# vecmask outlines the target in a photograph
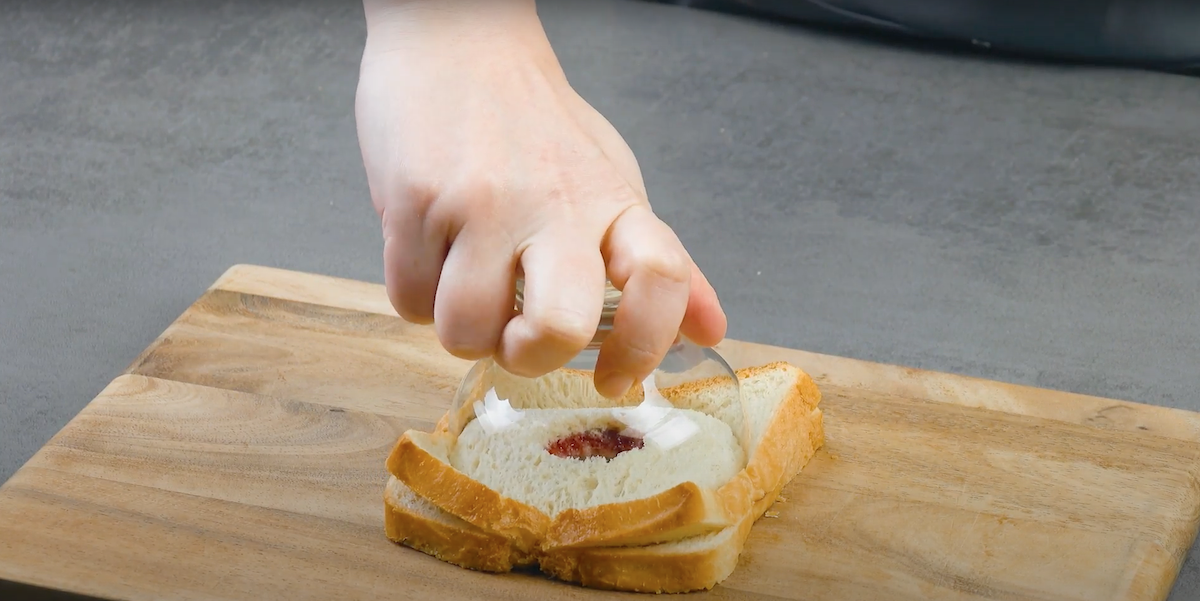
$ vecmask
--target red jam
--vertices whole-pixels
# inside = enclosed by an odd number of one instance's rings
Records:
[[[593,430],[572,434],[549,444],[546,449],[550,454],[564,458],[585,459],[593,457],[603,457],[607,461],[626,451],[642,448],[644,444],[643,439],[621,435],[619,430],[610,428],[606,430]]]

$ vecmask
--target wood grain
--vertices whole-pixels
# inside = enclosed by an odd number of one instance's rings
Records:
[[[382,532],[383,463],[394,440],[408,427],[426,428],[443,413],[468,363],[447,356],[429,330],[396,319],[378,285],[248,266],[233,268],[0,489],[0,578],[111,599],[580,599],[628,597],[572,587],[527,574],[491,576],[461,570],[388,542]],[[738,366],[786,358],[814,374],[823,389],[827,444],[754,531],[736,572],[716,590],[698,596],[721,599],[1130,601],[1164,599],[1200,522],[1200,416],[1178,411],[730,341],[722,350]]]
[[[821,384],[886,391],[911,398],[942,402],[1089,425],[1100,428],[1151,433],[1192,442],[1200,440],[1200,413],[1006,383],[758,344],[729,340],[718,346],[720,352],[736,367],[757,365],[776,360],[787,360],[804,369]],[[213,289],[340,308],[365,313],[395,316],[382,285],[309,274],[298,277],[293,272],[250,265],[234,265],[214,284]],[[409,332],[411,343],[439,356],[444,356],[431,330],[422,328]]]

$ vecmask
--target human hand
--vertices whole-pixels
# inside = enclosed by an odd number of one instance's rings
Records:
[[[532,0],[367,0],[368,34],[356,100],[358,133],[372,199],[382,221],[386,288],[398,315],[414,323],[433,323],[441,344],[453,355],[470,360],[491,356],[507,371],[533,377],[561,367],[590,342],[600,318],[606,278],[623,292],[612,331],[602,346],[596,370],[597,390],[615,397],[650,374],[680,333],[704,347],[717,344],[725,334],[726,320],[715,293],[672,230],[653,213],[635,157],[616,129],[571,88],[543,32]],[[520,272],[524,279],[523,311],[514,315],[515,279]]]

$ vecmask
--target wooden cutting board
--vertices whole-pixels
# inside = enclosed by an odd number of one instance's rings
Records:
[[[409,326],[396,317],[378,285],[249,266],[234,267],[0,489],[0,579],[113,599],[514,599],[631,597],[576,588],[529,574],[494,576],[462,570],[386,541],[382,529],[383,460],[404,428],[427,428],[442,414],[468,364],[443,352],[429,328]],[[786,359],[812,373],[823,390],[828,442],[769,514],[756,525],[737,571],[706,597],[721,599],[891,600],[1156,600],[1165,598],[1200,521],[1200,415],[1191,413],[729,341],[720,348],[736,367]]]

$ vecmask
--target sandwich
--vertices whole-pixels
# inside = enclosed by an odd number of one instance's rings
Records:
[[[620,399],[606,399],[596,394],[588,372],[561,370],[530,380],[492,383],[519,420],[529,420],[519,428],[489,427],[489,419],[449,411],[430,432],[410,430],[402,434],[385,462],[389,475],[384,493],[385,535],[394,542],[466,569],[497,573],[536,568],[553,578],[591,588],[650,593],[678,593],[711,589],[732,574],[752,527],[825,442],[819,391],[810,376],[791,364],[779,362],[737,371],[743,411],[731,411],[716,404],[721,377],[656,389],[649,382],[637,385]],[[634,431],[619,416],[641,406],[651,397],[665,400],[660,418],[685,427],[690,435],[666,445],[646,433]]]

